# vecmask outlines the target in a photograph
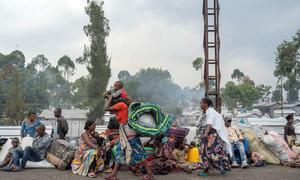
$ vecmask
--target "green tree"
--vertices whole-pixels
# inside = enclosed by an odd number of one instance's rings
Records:
[[[236,79],[238,81],[236,82],[241,82],[243,80],[244,76],[245,76],[243,72],[242,72],[238,69],[234,69],[234,70],[231,76],[232,79]]]
[[[276,67],[274,73],[275,76],[287,79],[287,80],[284,84],[284,88],[287,92],[287,100],[289,103],[293,103],[297,101],[299,98],[299,91],[300,87],[299,83],[300,75],[300,63],[299,58],[300,58],[299,54],[300,46],[300,30],[298,30],[298,31],[291,41],[284,41],[277,47],[276,60],[275,59]]]
[[[248,79],[245,80],[238,84],[233,83],[235,82],[230,81],[226,83],[225,88],[222,89],[222,98],[223,102],[231,112],[233,110],[238,108],[251,109],[253,104],[255,103],[265,95],[269,96],[269,91],[270,87],[261,85],[255,86],[255,85],[252,80]]]
[[[90,78],[88,85],[89,112],[88,114],[88,118],[97,120],[103,123],[104,105],[103,93],[104,93],[107,87],[108,81],[111,75],[110,63],[110,59],[107,55],[106,48],[106,38],[109,34],[109,26],[108,21],[104,15],[103,7],[104,1],[88,0],[87,5],[85,9],[86,14],[89,16],[90,22],[88,25],[84,26],[84,31],[91,42],[90,47],[86,46],[82,58],[77,59],[77,62],[83,63],[87,65],[88,70]]]
[[[281,90],[278,88],[276,88],[272,93],[272,101],[275,102],[280,103],[281,101]]]
[[[118,78],[120,81],[127,82],[130,80],[131,76],[131,75],[128,71],[124,70],[120,71],[118,74]]]
[[[66,55],[65,55],[59,59],[57,65],[57,67],[61,73],[62,73],[64,78],[67,80],[69,80],[70,77],[74,74],[75,66],[74,62],[71,59],[71,58]]]
[[[192,63],[193,66],[196,71],[203,69],[202,68],[203,62],[203,58],[199,57],[195,59]]]
[[[77,108],[83,109],[87,109],[88,107],[88,97],[87,93],[88,89],[87,89],[89,81],[89,78],[84,76],[75,81],[72,85],[72,95],[73,93],[72,100],[72,105],[76,107]]]

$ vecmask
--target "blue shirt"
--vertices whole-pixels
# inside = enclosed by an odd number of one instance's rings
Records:
[[[40,120],[36,119],[33,123],[31,123],[27,120],[25,120],[22,122],[21,129],[21,137],[26,137],[28,134],[29,136],[34,138],[36,134],[36,126],[37,128],[40,124],[41,126],[41,124]]]

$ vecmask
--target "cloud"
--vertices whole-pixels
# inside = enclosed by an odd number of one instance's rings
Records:
[[[198,0],[150,0],[132,0],[128,1],[118,0],[105,0],[104,9],[106,15],[110,22],[111,31],[108,40],[108,52],[112,60],[111,66],[113,75],[111,81],[115,80],[120,70],[127,69],[133,74],[141,68],[152,67],[161,67],[170,71],[175,82],[182,86],[195,86],[201,79],[200,72],[195,72],[191,64],[193,59],[203,56],[202,40],[203,34],[202,9],[202,2]],[[243,1],[237,0],[220,1],[221,9],[220,23],[221,47],[221,58],[222,86],[229,80],[233,69],[238,68],[251,77],[255,82],[275,85],[276,80],[273,76],[276,47],[285,39],[290,39],[299,27],[300,11],[300,1],[294,0],[247,0]],[[63,0],[42,0],[38,1],[30,0],[1,0],[0,5],[0,22],[2,26],[0,33],[0,52],[7,53],[19,48],[25,54],[28,63],[35,55],[43,54],[50,59],[51,63],[55,64],[60,57],[66,54],[74,59],[82,55],[83,45],[88,42],[82,29],[84,25],[88,23],[88,19],[84,11],[85,1]],[[75,79],[87,73],[83,66],[77,66],[78,70]]]

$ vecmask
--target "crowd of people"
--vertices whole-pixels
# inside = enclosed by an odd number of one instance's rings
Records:
[[[178,138],[174,136],[161,135],[156,137],[152,137],[147,141],[143,143],[138,133],[128,125],[128,108],[131,102],[129,97],[124,89],[122,82],[118,81],[114,84],[114,89],[105,93],[104,96],[107,100],[105,106],[105,110],[115,115],[110,119],[107,128],[104,132],[96,132],[96,122],[93,120],[87,120],[84,127],[84,131],[81,135],[74,159],[71,164],[71,169],[74,174],[95,178],[98,172],[102,171],[106,174],[105,179],[109,180],[113,180],[117,179],[119,167],[123,165],[128,165],[131,172],[137,176],[143,176],[143,179],[148,180],[154,179],[154,175],[166,175],[175,171],[183,171],[191,174],[194,170],[202,170],[197,173],[200,176],[208,176],[209,170],[213,168],[224,174],[232,168],[242,167],[243,168],[250,168],[249,163],[254,166],[260,167],[265,165],[264,158],[257,152],[247,152],[245,145],[245,140],[237,127],[232,126],[232,119],[228,117],[223,118],[218,112],[214,110],[212,102],[209,98],[203,98],[200,103],[200,107],[203,112],[203,117],[200,121],[198,127],[198,142],[193,141],[188,144],[185,138]],[[21,134],[22,138],[27,136],[34,137],[32,146],[25,147],[24,151],[20,146],[20,142],[18,138],[12,138],[12,147],[9,151],[5,159],[1,165],[8,171],[19,171],[26,167],[26,161],[40,161],[45,159],[47,149],[52,139],[65,139],[68,129],[68,124],[62,115],[62,109],[56,108],[53,113],[57,119],[54,125],[50,136],[45,131],[45,126],[37,119],[35,113],[29,113],[27,119],[22,123]],[[295,130],[293,127],[293,116],[287,116],[288,123],[285,128],[285,139],[289,145],[295,144]],[[171,128],[179,128],[175,122]]]

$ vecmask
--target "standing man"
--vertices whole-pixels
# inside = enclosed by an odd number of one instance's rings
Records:
[[[243,137],[239,130],[239,129],[236,128],[232,126],[231,125],[232,120],[231,117],[225,117],[225,125],[227,129],[228,133],[228,139],[231,145],[232,153],[231,161],[232,163],[232,168],[239,167],[239,165],[236,160],[236,158],[234,154],[234,150],[235,146],[238,150],[240,155],[242,166],[240,167],[245,168],[249,168],[249,166],[247,162],[247,159],[243,142]]]
[[[53,137],[55,139],[65,139],[65,137],[68,132],[68,124],[64,117],[62,115],[62,110],[59,108],[55,108],[54,113],[54,115],[57,119],[57,121],[52,124],[53,128],[52,130],[51,137]]]

